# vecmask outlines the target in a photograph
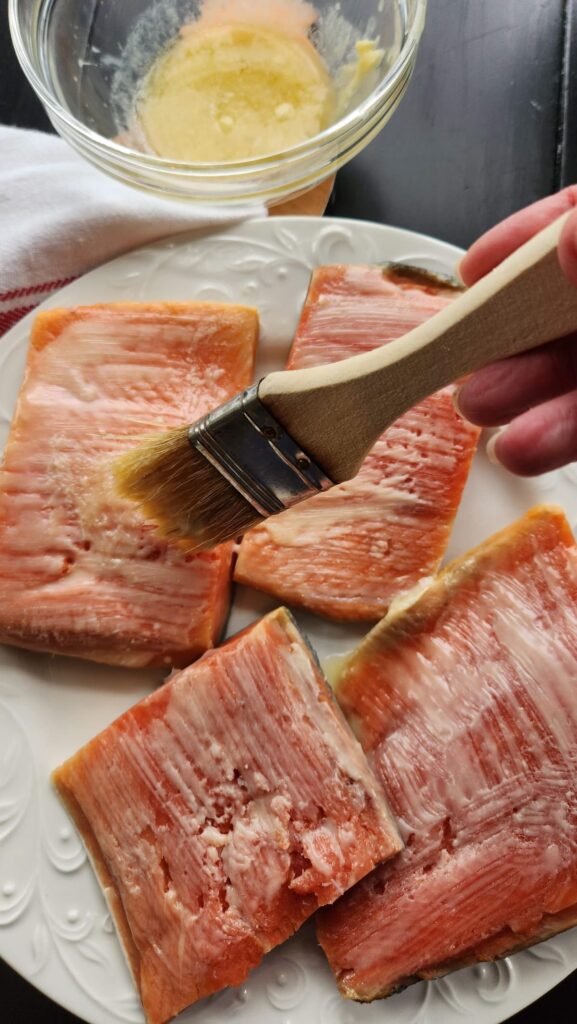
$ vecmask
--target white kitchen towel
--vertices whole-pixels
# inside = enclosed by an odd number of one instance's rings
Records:
[[[204,208],[153,196],[114,181],[88,163],[58,137],[43,133],[0,126],[0,334],[60,287],[93,268],[127,251],[171,235],[211,226],[220,226],[249,217],[266,215],[264,207],[247,206]]]

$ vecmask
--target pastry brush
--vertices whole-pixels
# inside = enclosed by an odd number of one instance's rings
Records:
[[[119,493],[139,503],[145,515],[155,521],[164,536],[188,539],[191,549],[209,548],[239,535],[255,524],[354,476],[376,440],[393,422],[421,400],[454,381],[498,359],[508,357],[577,331],[577,291],[562,274],[556,250],[567,213],[533,238],[434,317],[401,338],[369,352],[321,367],[272,373],[194,425],[150,438],[115,462],[115,476]]]

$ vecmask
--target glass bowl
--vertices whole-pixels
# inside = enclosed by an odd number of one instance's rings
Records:
[[[127,128],[127,110],[141,81],[160,52],[177,36],[181,26],[197,16],[202,0],[8,0],[12,40],[22,68],[42,102],[57,132],[94,164],[118,180],[170,197],[206,204],[259,201],[270,204],[305,191],[324,180],[366,146],[385,125],[404,94],[412,72],[425,18],[426,0],[313,0],[318,19],[310,37],[333,75],[355,57],[355,42],[369,37],[386,53],[380,65],[360,83],[338,120],[312,138],[278,154],[230,163],[192,163],[176,161],[138,150],[120,141]]]

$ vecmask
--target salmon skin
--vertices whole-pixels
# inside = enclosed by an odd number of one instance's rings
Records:
[[[363,1001],[384,997],[418,979],[435,977],[467,964],[499,958],[577,924],[577,547],[561,510],[541,506],[451,566],[413,603],[399,608],[373,630],[347,664],[338,687],[338,698],[357,732],[397,818],[406,848],[395,861],[380,868],[318,919],[318,935],[344,996]]]
[[[384,615],[393,597],[436,571],[444,554],[480,432],[459,417],[452,404],[453,388],[448,388],[419,404],[395,423],[374,446],[356,478],[272,518],[249,532],[243,540],[235,570],[236,581],[265,591],[286,602],[337,620],[375,621]],[[456,288],[422,273],[367,266],[329,266],[316,269],[287,367],[297,369],[329,363],[376,348],[408,332],[444,307],[456,295]]]
[[[144,521],[137,508],[114,494],[109,466],[112,459],[148,434],[192,422],[250,384],[259,324],[255,310],[209,303],[118,304],[53,310],[39,314],[34,323],[25,376],[0,473],[0,642],[130,667],[171,664],[185,665],[216,642],[229,605],[232,545],[192,556],[173,543],[159,539],[152,524]]]
[[[228,985],[239,985],[267,951],[286,939],[320,906],[331,902],[380,862],[402,847],[380,789],[370,771],[361,748],[347,726],[311,652],[287,611],[281,608],[171,679],[152,695],[126,713],[55,772],[54,782],[85,840],[111,908],[138,987],[149,1024],[163,1024],[194,1001]]]

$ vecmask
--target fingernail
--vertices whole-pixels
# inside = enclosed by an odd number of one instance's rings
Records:
[[[462,258],[459,262],[455,267],[454,271],[454,275],[461,285],[465,285],[462,275],[461,270],[462,263],[465,258],[466,257],[462,257]]]
[[[461,419],[466,420],[466,418],[463,413],[460,406],[460,396],[462,388],[460,387],[455,387],[453,391],[452,397],[452,401],[454,409]]]
[[[486,454],[488,459],[493,465],[502,466],[502,464],[499,459],[496,452],[496,444],[503,431],[499,430],[491,436],[486,445]]]

